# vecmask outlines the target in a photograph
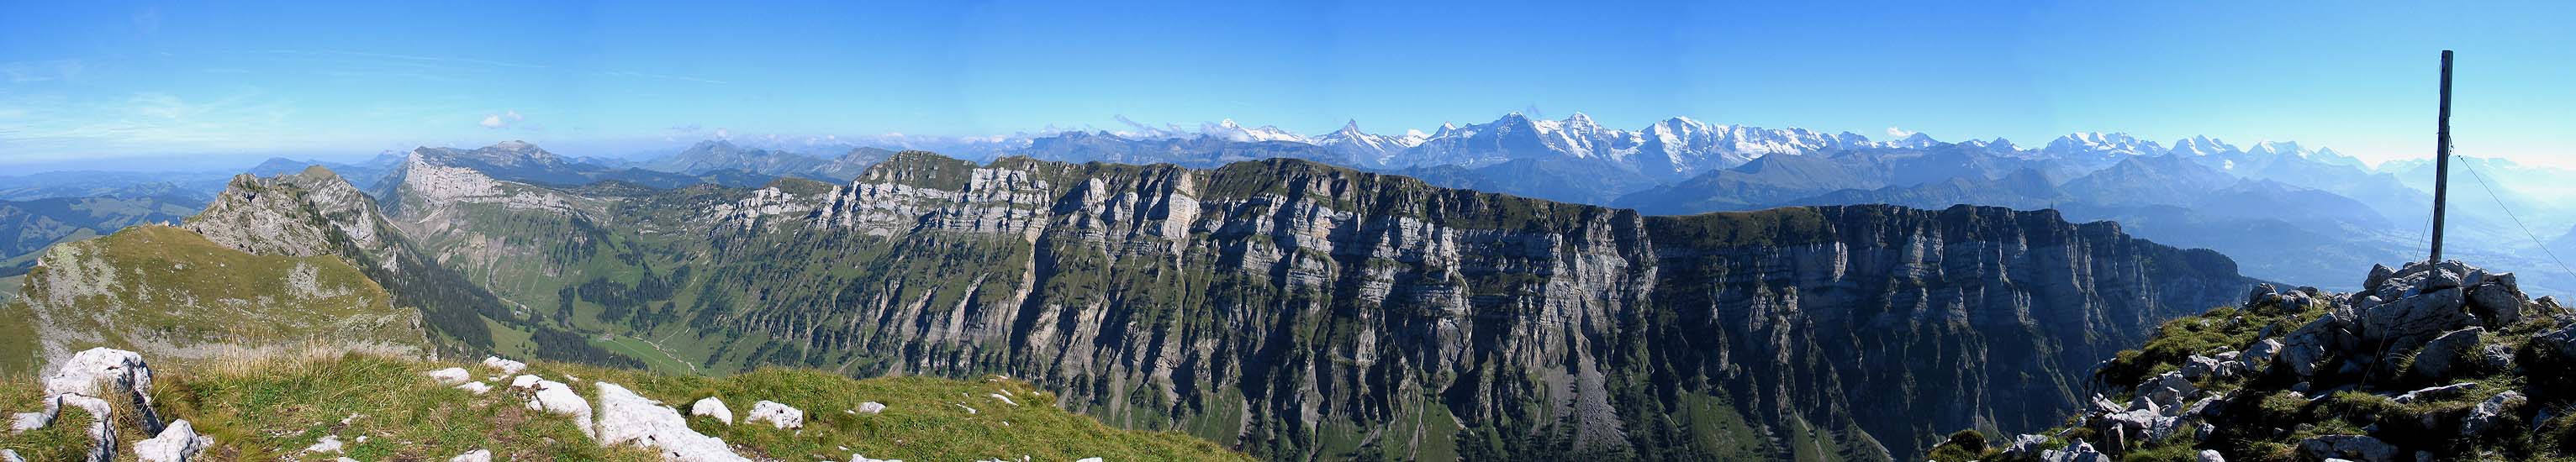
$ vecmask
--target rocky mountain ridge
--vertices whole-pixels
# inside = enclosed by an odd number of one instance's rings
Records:
[[[2060,429],[2019,436],[1989,451],[1978,438],[1957,438],[1932,451],[1935,460],[2349,460],[2379,462],[2407,460],[2526,460],[2564,458],[2576,447],[2576,418],[2558,411],[2573,399],[2568,371],[2576,355],[2576,315],[2551,297],[2528,298],[2512,273],[2493,273],[2455,261],[2413,262],[2398,270],[2377,265],[2362,284],[2372,290],[2349,293],[2257,286],[2240,305],[2168,322],[2142,349],[2124,351],[2099,369],[2094,403]]]

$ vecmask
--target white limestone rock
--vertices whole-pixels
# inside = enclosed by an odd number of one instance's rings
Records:
[[[691,415],[712,417],[727,425],[733,424],[733,416],[729,409],[719,398],[711,396],[694,402],[691,408]]]
[[[58,418],[62,399],[58,396],[50,396],[42,400],[43,409],[38,412],[19,413],[13,416],[10,429],[11,433],[15,433],[42,428],[50,425],[52,421]]]
[[[86,350],[76,354],[45,379],[45,395],[74,394],[93,397],[107,397],[114,392],[130,392],[140,396],[146,406],[150,404],[152,373],[139,354],[129,351],[102,347]],[[101,385],[116,387],[111,390],[102,390]]]
[[[513,378],[509,387],[525,389],[536,386],[543,379],[533,375],[520,375]]]
[[[61,406],[79,408],[89,413],[92,417],[92,422],[87,431],[93,442],[93,447],[111,447],[116,439],[114,421],[110,416],[111,408],[108,401],[88,396],[64,394],[54,396]]]
[[[13,415],[9,429],[11,433],[16,433],[41,428],[50,422],[50,416],[40,412],[26,412]]]
[[[880,459],[870,458],[862,454],[854,454],[852,456],[851,462],[904,462],[900,459]]]
[[[525,363],[518,361],[504,359],[497,357],[487,357],[481,363],[490,368],[498,370],[506,374],[517,374],[526,367]]]
[[[448,462],[491,462],[493,455],[489,450],[477,449],[451,458]]]
[[[492,388],[490,385],[482,382],[467,382],[453,388],[455,388],[467,391],[477,395],[482,395],[488,393]]]
[[[887,407],[885,404],[871,401],[869,402],[864,402],[855,409],[856,413],[861,414],[874,415],[883,412]]]
[[[2072,444],[2061,450],[2042,450],[2040,459],[2049,462],[2111,462],[2112,460],[2109,456],[2101,453],[2089,444],[2079,439]]]
[[[342,451],[344,444],[340,441],[336,435],[325,435],[319,439],[316,443],[305,448],[305,452],[314,453],[336,453]]]
[[[2505,391],[2477,404],[2463,420],[2459,428],[2460,435],[2464,437],[2476,437],[2496,427],[2511,416],[2510,410],[2521,407],[2529,401],[2518,391]]]
[[[176,420],[166,427],[158,436],[135,443],[134,450],[139,461],[146,462],[183,462],[191,459],[198,453],[213,443],[212,438],[194,432],[191,424],[185,420]]]
[[[745,415],[744,420],[745,424],[766,421],[771,422],[775,429],[793,429],[802,427],[804,420],[804,412],[798,409],[771,401],[763,400],[755,403],[753,408]]]
[[[442,386],[452,386],[472,381],[471,373],[462,368],[456,367],[442,369],[425,372],[423,374]]]
[[[527,404],[529,409],[574,417],[586,436],[598,437],[595,430],[589,423],[592,419],[593,411],[592,406],[568,386],[560,382],[548,381],[539,381],[535,386],[536,394]]]
[[[1000,401],[1008,405],[1014,406],[1018,406],[1018,403],[1008,397],[1005,396],[998,393],[992,393],[987,395],[992,398]]]
[[[690,429],[678,411],[636,394],[621,386],[606,382],[594,382],[599,391],[598,435],[603,446],[625,445],[654,449],[667,460],[691,462],[749,462],[746,458],[731,452],[721,439],[704,435]]]

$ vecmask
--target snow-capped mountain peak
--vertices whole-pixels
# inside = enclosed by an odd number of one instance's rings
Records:
[[[1306,143],[1311,141],[1305,137],[1273,126],[1263,126],[1255,128],[1245,127],[1228,118],[1213,124],[1204,125],[1201,130],[1201,135],[1241,142],[1284,141]]]
[[[2084,155],[2122,155],[2135,156],[2161,153],[2165,150],[2153,142],[2139,139],[2125,133],[2080,132],[2058,137],[2042,149],[2043,153],[2057,156]]]
[[[2217,155],[2234,152],[2242,152],[2236,147],[2217,139],[2204,136],[2193,136],[2195,137],[2175,141],[2168,153],[2197,156]]]
[[[1980,149],[1992,154],[2003,155],[2010,155],[2019,152],[2019,148],[2006,138],[1998,137],[1990,141],[1972,139],[1957,143],[1961,145]]]
[[[2255,145],[2246,151],[2252,154],[2273,155],[2286,155],[2304,157],[2308,153],[2295,142],[2279,141],[2263,141]]]
[[[1586,130],[1598,130],[1602,127],[1594,122],[1588,115],[1581,112],[1576,112],[1562,122],[1562,125],[1569,129]]]
[[[1309,140],[1310,143],[1330,149],[1347,158],[1352,165],[1376,167],[1385,167],[1392,161],[1394,156],[1405,150],[1421,143],[1425,138],[1419,131],[1409,131],[1406,136],[1397,137],[1367,133],[1359,128],[1355,120],[1349,120],[1340,130]]]
[[[1891,145],[1902,147],[1918,148],[1934,146],[1942,143],[1927,134],[1919,132],[1915,132],[1900,140],[1890,142]]]

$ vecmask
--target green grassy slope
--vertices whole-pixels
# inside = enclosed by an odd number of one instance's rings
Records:
[[[227,354],[242,349],[301,347],[314,343],[395,351],[426,351],[417,311],[393,306],[391,295],[337,256],[299,257],[253,255],[216,244],[195,233],[177,228],[153,225],[130,228],[102,238],[66,244],[50,250],[44,264],[27,274],[22,297],[0,308],[0,319],[13,319],[0,332],[0,372],[30,372],[41,358],[99,346],[133,350],[171,361]]]
[[[1051,406],[1055,398],[1023,382],[1000,379],[965,381],[912,377],[855,380],[811,370],[768,369],[722,378],[664,375],[539,361],[523,372],[566,382],[595,404],[598,382],[615,383],[682,410],[700,397],[717,396],[725,400],[738,419],[732,427],[707,417],[691,417],[691,428],[723,439],[748,458],[778,460],[848,460],[853,453],[881,459],[929,460],[1071,460],[1090,456],[1116,460],[1249,460],[1184,434],[1119,430]],[[657,460],[651,453],[630,448],[601,448],[582,434],[572,418],[528,410],[503,379],[492,383],[499,389],[481,396],[435,384],[420,373],[446,367],[465,367],[479,375],[496,373],[478,365],[397,359],[366,355],[233,362],[198,369],[156,369],[155,395],[165,418],[186,419],[218,442],[201,461],[272,460],[305,456],[301,449],[333,434],[347,445],[346,456],[362,460],[440,460],[475,449],[492,450],[496,460]],[[740,422],[755,401],[766,399],[805,410],[807,419],[802,432]],[[57,447],[78,435],[55,430],[0,436],[0,445],[33,456],[73,453]],[[19,378],[0,383],[0,409],[28,410],[39,403],[35,381]],[[872,400],[889,406],[882,414],[864,415],[841,412]],[[1015,407],[987,394],[1014,396]]]

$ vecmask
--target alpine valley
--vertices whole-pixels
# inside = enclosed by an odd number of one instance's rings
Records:
[[[695,385],[609,373],[810,380],[917,376],[994,382],[1121,429],[1184,434],[1255,458],[1277,460],[1890,460],[1915,457],[1961,428],[2000,436],[2043,431],[2094,405],[2099,366],[2174,329],[2166,321],[2244,302],[2248,288],[2267,282],[2339,288],[2353,267],[2406,260],[2424,193],[2392,174],[2324,149],[2191,138],[2167,146],[2118,134],[2076,133],[2031,150],[2001,140],[1946,143],[1918,134],[1895,140],[1669,119],[1635,132],[1601,127],[1582,114],[1552,122],[1512,114],[1494,122],[1379,136],[1350,125],[1322,137],[1220,121],[1195,131],[1072,132],[981,142],[959,159],[915,146],[787,145],[711,140],[653,159],[568,158],[516,140],[476,149],[425,147],[350,164],[276,159],[198,196],[114,196],[98,185],[0,226],[51,246],[27,250],[21,293],[0,311],[0,349],[8,377],[55,372],[77,353],[100,347],[136,352],[167,368],[221,367],[220,356],[317,348],[409,359],[343,359],[295,368],[426,368],[441,358],[521,357],[596,378],[608,373],[675,400]],[[2459,250],[2503,267],[2536,261],[2521,247],[2501,244]],[[1190,445],[1121,433],[1160,454],[1190,453]],[[2576,285],[2526,273],[2516,291]],[[940,394],[983,385],[944,381],[921,385]],[[2550,201],[2520,197],[2516,210],[2549,209]],[[2505,221],[2470,208],[2451,219]],[[767,389],[728,381],[699,390]]]

